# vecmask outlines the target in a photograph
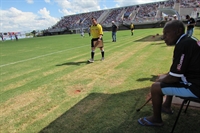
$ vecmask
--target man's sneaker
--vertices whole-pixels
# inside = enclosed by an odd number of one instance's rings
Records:
[[[104,57],[102,57],[101,60],[102,62],[104,59]]]
[[[88,60],[88,62],[93,63],[94,61],[95,60],[92,59]]]

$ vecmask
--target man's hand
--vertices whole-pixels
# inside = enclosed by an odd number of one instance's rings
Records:
[[[100,41],[98,40],[100,39],[98,39],[95,44],[94,47],[95,49],[97,47]]]
[[[180,80],[180,78],[172,76],[167,73],[168,74],[160,75],[159,78],[155,81],[158,82],[171,83],[179,82]]]

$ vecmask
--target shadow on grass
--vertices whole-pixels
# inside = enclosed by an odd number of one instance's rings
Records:
[[[89,64],[89,62],[87,61],[81,61],[79,62],[68,62],[60,64],[55,65],[58,66],[70,65],[78,65],[78,66],[82,64]]]
[[[149,88],[140,88],[128,91],[120,93],[112,94],[92,93],[83,99],[75,105],[69,110],[64,113],[59,117],[53,121],[46,127],[38,133],[169,133],[171,129],[177,114],[178,109],[174,109],[175,112],[174,115],[163,115],[163,119],[166,124],[162,127],[145,127],[138,124],[137,120],[141,117],[148,116],[152,114],[152,107],[150,103],[148,104],[138,112],[135,110],[138,108],[147,100],[145,94],[149,93]],[[177,125],[175,132],[182,132],[189,131],[193,132],[200,131],[198,121],[199,123],[199,117],[192,116],[190,115],[186,116],[184,115],[182,119]],[[192,123],[186,121],[192,117]],[[190,114],[188,110],[188,114]]]
[[[162,39],[161,40],[161,35],[149,35],[145,37],[138,40],[135,40],[135,42],[146,42],[144,41],[149,42],[161,41]],[[163,43],[162,42],[162,44],[163,44]]]
[[[153,82],[160,76],[156,75],[150,75],[153,77],[149,78],[140,78],[136,80],[139,81],[141,82],[144,81],[152,81]]]
[[[157,43],[153,43],[150,45],[161,45],[166,43],[163,42],[159,43],[155,42]],[[166,45],[165,44],[165,46],[166,46]]]

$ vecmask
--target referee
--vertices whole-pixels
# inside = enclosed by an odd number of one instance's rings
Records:
[[[88,62],[93,63],[94,61],[95,50],[96,46],[94,46],[94,41],[98,41],[99,42],[104,40],[102,38],[103,34],[103,30],[101,25],[96,22],[98,21],[94,18],[91,18],[92,24],[90,28],[91,36],[92,36],[91,43],[91,58],[92,59],[88,60]],[[101,60],[103,61],[104,59],[104,49],[103,47],[104,46],[100,47],[101,54],[102,56]]]

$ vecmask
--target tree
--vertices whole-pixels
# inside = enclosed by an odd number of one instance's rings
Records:
[[[37,32],[34,30],[31,32],[34,36],[34,38]]]

